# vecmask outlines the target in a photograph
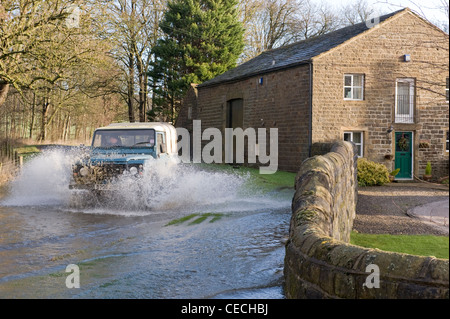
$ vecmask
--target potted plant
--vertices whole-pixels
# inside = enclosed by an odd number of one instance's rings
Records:
[[[429,182],[431,180],[432,176],[431,173],[432,175],[432,168],[431,163],[432,162],[428,161],[426,166],[424,175],[423,176],[423,180]]]
[[[389,178],[390,182],[394,182],[395,178],[396,175],[400,172],[400,168],[397,168],[397,169],[389,173]]]

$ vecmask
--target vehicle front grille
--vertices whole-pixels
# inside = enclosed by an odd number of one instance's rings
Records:
[[[107,183],[119,176],[122,175],[127,168],[127,166],[123,164],[100,164],[102,165],[90,166],[85,166],[89,171],[88,175],[82,176],[80,172],[81,167],[75,175],[74,173],[74,179],[77,184],[102,184]]]
[[[126,169],[126,165],[118,164],[102,164],[104,165],[92,167],[98,177],[103,178],[101,179],[117,177],[119,175],[123,174],[123,173]]]

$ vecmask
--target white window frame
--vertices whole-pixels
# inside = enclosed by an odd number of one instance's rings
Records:
[[[413,78],[398,78],[397,80],[396,78],[395,91],[395,123],[407,123],[409,124],[414,123],[415,95],[415,79]],[[409,85],[409,115],[402,115],[398,114],[398,84],[401,83],[408,83]]]
[[[358,154],[358,158],[362,158],[364,155],[364,132],[362,131],[345,131],[343,135],[343,139],[345,140],[345,135],[348,134],[350,135],[350,141],[354,143],[355,145],[360,146],[361,152],[361,154]],[[354,134],[357,133],[361,135],[361,142],[359,143],[355,143],[354,140]]]
[[[351,100],[360,101],[364,100],[364,89],[365,75],[363,74],[353,73],[355,74],[344,74],[344,81],[343,92],[344,100]],[[356,99],[355,97],[354,99],[354,89],[358,89],[356,88],[361,89],[361,98]],[[354,82],[354,77],[356,76],[361,76],[361,83],[357,86]],[[350,98],[347,98],[345,92],[347,88],[350,88],[351,96]],[[347,77],[351,77],[351,82],[350,86],[345,85],[346,81],[345,81]]]
[[[446,80],[446,87],[445,92],[446,98],[446,102],[449,103],[449,77],[447,77]]]
[[[446,130],[445,133],[445,143],[444,148],[446,153],[448,154],[449,152],[449,147],[448,149],[449,141],[449,130]]]

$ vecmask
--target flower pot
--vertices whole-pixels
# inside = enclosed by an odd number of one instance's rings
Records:
[[[423,175],[423,180],[427,182],[430,182],[432,178],[432,175]]]

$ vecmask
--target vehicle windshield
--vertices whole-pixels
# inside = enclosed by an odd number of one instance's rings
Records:
[[[155,146],[155,131],[152,129],[129,129],[127,130],[97,130],[94,135],[93,140],[92,146],[98,148],[126,147],[144,147],[146,148]]]

